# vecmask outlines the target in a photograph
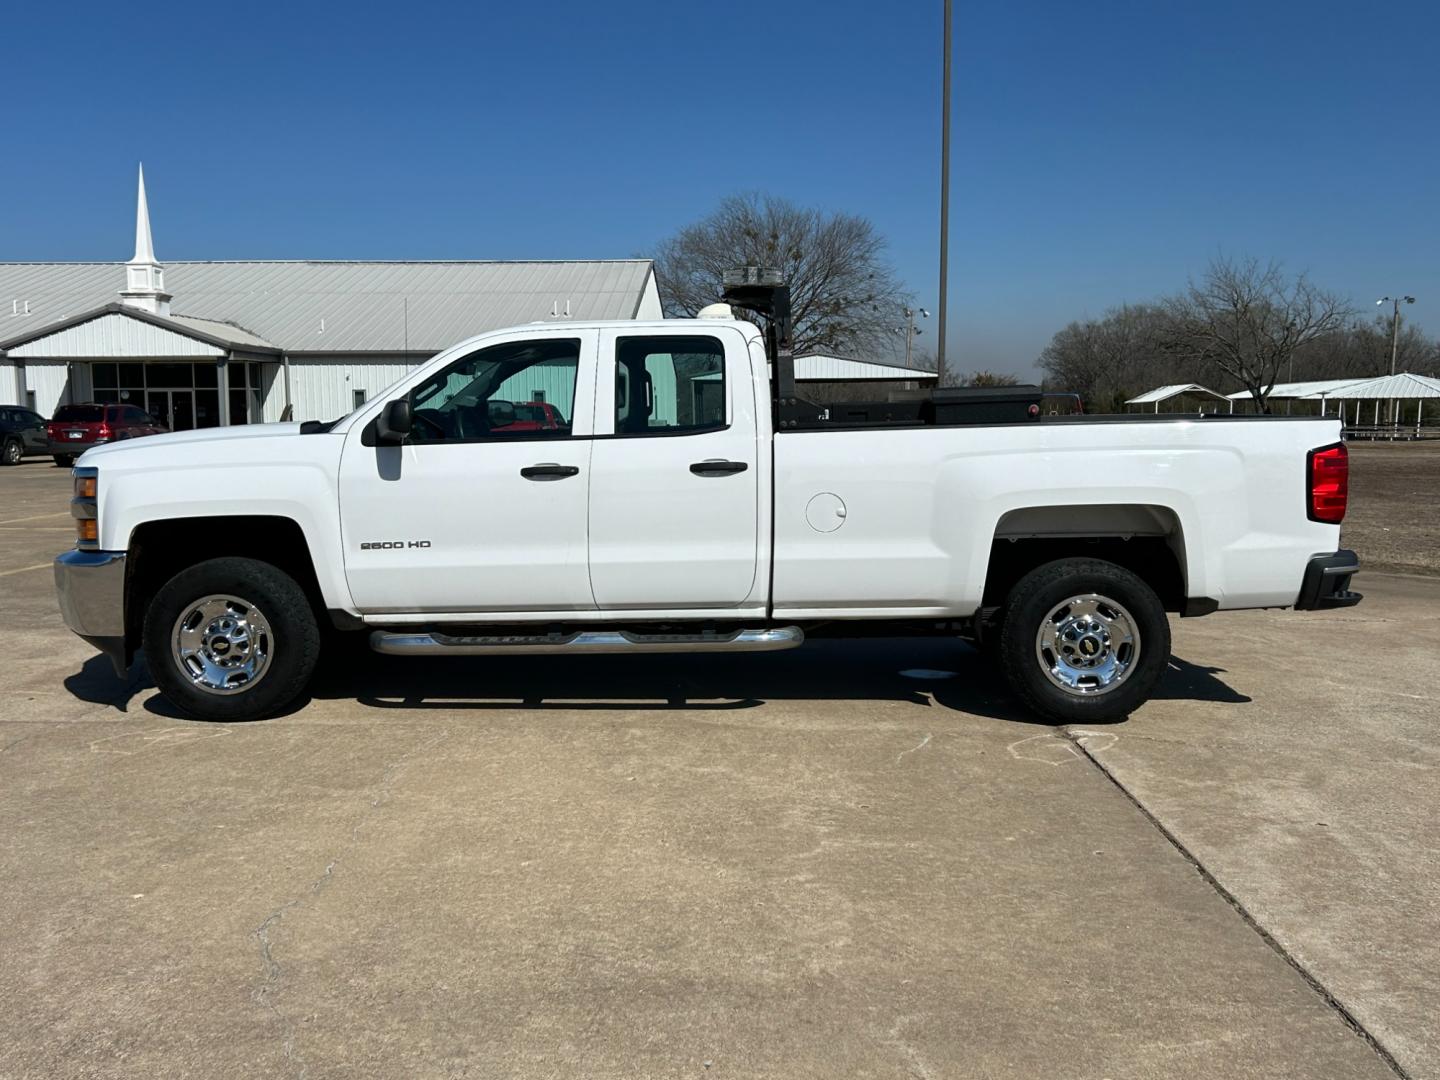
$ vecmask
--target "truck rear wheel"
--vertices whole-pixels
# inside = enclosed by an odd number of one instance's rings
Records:
[[[185,714],[202,720],[241,721],[258,719],[278,713],[299,699],[309,682],[320,653],[320,635],[311,605],[303,590],[291,577],[268,563],[230,556],[201,562],[178,573],[156,593],[146,612],[142,640],[152,677],[165,697]]]
[[[1062,559],[1041,566],[1026,575],[1011,592],[1001,633],[1000,657],[1008,683],[1026,705],[1041,716],[1058,723],[1099,722],[1123,718],[1147,700],[1166,667],[1170,651],[1169,623],[1164,608],[1154,590],[1138,576],[1116,564],[1094,559]]]
[[[52,456],[57,467],[68,468],[72,466],[75,459],[74,455],[56,454]]]

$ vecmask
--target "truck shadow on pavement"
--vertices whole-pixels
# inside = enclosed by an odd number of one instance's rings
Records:
[[[519,656],[511,658],[400,658],[368,654],[345,670],[330,670],[311,687],[313,697],[324,700],[351,699],[368,708],[395,710],[727,711],[757,708],[774,701],[899,701],[1028,724],[1038,721],[1010,692],[990,658],[958,642],[926,639],[865,639],[840,641],[814,641],[795,651],[744,656]],[[1173,655],[1154,698],[1242,704],[1252,701],[1220,679],[1221,669],[1198,666]]]
[[[346,702],[377,710],[602,711],[722,712],[758,708],[775,701],[880,701],[905,702],[1026,724],[1039,722],[1010,693],[990,658],[958,642],[934,639],[815,641],[795,651],[753,655],[522,656],[499,658],[402,658],[372,654],[362,646],[341,648],[324,659],[307,696],[285,712],[287,716],[302,710],[313,700]],[[146,712],[174,719],[184,718],[161,696],[149,693],[154,685],[140,656],[124,680],[116,679],[107,660],[95,655],[63,683],[75,698],[126,712],[138,696]],[[1224,669],[1199,666],[1172,655],[1154,699],[1241,704],[1252,701],[1219,678]]]

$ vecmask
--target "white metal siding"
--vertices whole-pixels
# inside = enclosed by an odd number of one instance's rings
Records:
[[[70,377],[69,366],[65,361],[31,361],[26,363],[25,372],[26,390],[35,392],[35,409],[41,415],[47,418],[51,417],[58,406],[67,401],[83,400],[78,388],[71,388],[73,392],[67,397],[67,385]],[[78,369],[84,365],[75,365]]]
[[[17,383],[15,364],[5,359],[0,359],[0,405],[23,405],[23,401],[19,395],[20,388]]]
[[[109,314],[9,349],[10,356],[21,358],[86,358],[217,357],[224,354],[217,347],[120,314]]]
[[[664,317],[655,276],[653,270],[647,277],[634,318],[638,320],[658,320]]]
[[[822,355],[811,355],[794,358],[795,378],[800,381],[842,382],[876,380],[883,381],[935,379],[936,375],[930,371]]]
[[[323,358],[291,358],[291,378],[295,420],[331,420],[354,411],[353,391],[366,390],[367,400],[373,400],[378,393],[403,376],[421,361],[395,357],[372,359],[366,358],[327,357]],[[272,416],[272,401],[277,403],[273,408],[273,414],[277,419],[283,406],[283,375],[277,378],[267,398],[266,412],[267,420]]]

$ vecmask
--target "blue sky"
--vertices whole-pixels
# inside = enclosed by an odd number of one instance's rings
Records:
[[[635,256],[733,191],[758,190],[871,218],[888,239],[893,264],[923,305],[936,301],[940,1],[807,0],[763,5],[752,28],[715,5],[553,0],[543,4],[30,5],[5,17],[6,166],[0,174],[0,260],[124,259],[131,253],[134,163],[144,160],[160,258],[554,258]],[[950,363],[1026,373],[1050,335],[1069,320],[1177,288],[1217,253],[1279,259],[1372,310],[1375,297],[1400,289],[1421,299],[1407,313],[1440,334],[1439,5],[1401,0],[1379,9],[1313,0],[1179,2],[956,1]]]

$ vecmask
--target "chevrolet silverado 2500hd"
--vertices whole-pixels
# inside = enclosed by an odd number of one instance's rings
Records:
[[[1354,553],[1338,549],[1347,492],[1347,459],[1334,418],[1039,416],[1039,393],[940,391],[922,399],[823,410],[797,396],[789,347],[788,294],[755,281],[731,288],[726,298],[767,318],[766,331],[738,317],[632,322],[536,324],[485,334],[431,358],[378,398],[336,422],[243,426],[163,435],[87,451],[74,472],[78,544],[55,565],[60,605],[68,625],[125,670],[141,646],[158,687],[178,707],[197,718],[244,719],[276,713],[303,693],[322,645],[321,627],[369,632],[374,650],[400,655],[779,650],[799,645],[806,635],[953,635],[990,651],[1020,698],[1039,714],[1066,723],[1122,716],[1146,700],[1167,665],[1170,611],[1189,617],[1225,609],[1353,605]],[[557,426],[516,425],[515,401],[556,404]]]

